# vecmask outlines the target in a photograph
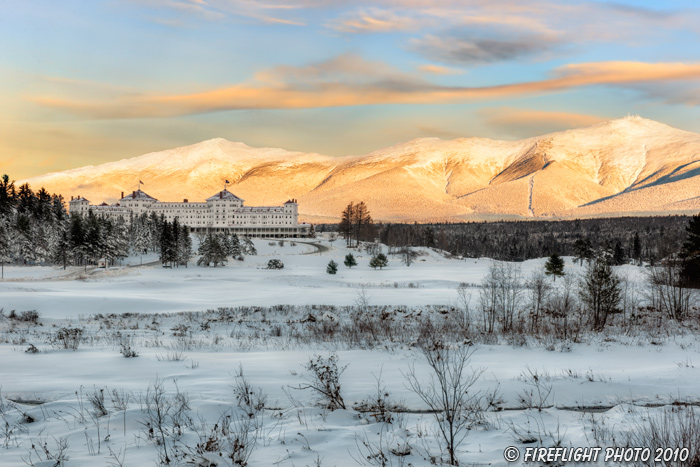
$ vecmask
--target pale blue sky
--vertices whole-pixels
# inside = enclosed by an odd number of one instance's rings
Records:
[[[254,146],[273,146],[332,155],[360,154],[412,138],[474,136],[514,139],[636,114],[691,131],[700,131],[700,47],[697,39],[700,12],[692,1],[630,1],[602,2],[487,0],[383,0],[375,2],[340,0],[202,0],[0,1],[0,170],[18,178],[128,157],[220,136]]]

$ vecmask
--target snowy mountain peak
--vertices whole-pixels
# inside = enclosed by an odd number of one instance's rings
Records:
[[[312,153],[293,152],[277,148],[254,148],[242,143],[216,138],[185,146],[109,163],[45,175],[26,180],[35,188],[42,186],[66,196],[80,193],[97,202],[117,200],[121,191],[132,191],[141,179],[150,195],[164,201],[183,199],[202,200],[221,189],[225,180],[229,180],[231,189],[249,205],[277,205],[291,198],[298,198],[301,217],[311,222],[335,220],[347,202],[365,200],[375,219],[391,221],[434,221],[514,217],[599,216],[641,213],[698,212],[700,206],[700,135],[636,116],[629,116],[589,126],[516,141],[501,141],[475,137],[446,140],[435,138],[418,138],[360,156],[334,158]]]

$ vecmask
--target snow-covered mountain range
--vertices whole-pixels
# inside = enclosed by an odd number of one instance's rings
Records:
[[[700,134],[679,130],[657,122],[637,117],[627,117],[590,126],[517,141],[499,141],[481,138],[461,138],[450,140],[427,138],[412,140],[364,155],[340,158],[268,148],[256,148],[218,138],[191,145],[113,162],[43,175],[20,181],[30,183],[35,190],[43,186],[50,192],[85,196],[94,203],[116,201],[122,191],[131,192],[143,180],[143,190],[162,201],[200,201],[222,188],[226,179],[231,182],[229,189],[251,205],[278,205],[291,198],[299,199],[301,219],[313,222],[335,220],[347,202],[365,200],[374,219],[386,221],[453,221],[479,219],[599,216],[634,214],[658,214],[700,211]]]

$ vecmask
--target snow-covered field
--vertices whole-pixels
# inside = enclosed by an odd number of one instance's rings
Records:
[[[359,265],[349,270],[342,263],[347,250],[343,241],[297,241],[295,246],[256,240],[258,254],[216,269],[195,267],[167,269],[151,264],[156,256],[128,257],[121,267],[104,271],[79,268],[5,267],[5,281],[0,282],[0,416],[0,466],[56,465],[63,445],[66,466],[155,465],[167,455],[173,465],[240,465],[226,455],[250,448],[249,466],[429,465],[441,456],[434,415],[409,387],[407,376],[413,369],[421,382],[430,380],[431,371],[421,350],[401,336],[360,345],[343,337],[362,311],[385,315],[389,332],[418,328],[425,318],[448,323],[450,310],[460,305],[456,287],[466,283],[471,294],[471,313],[477,317],[478,288],[493,261],[486,259],[453,259],[426,248],[409,268],[393,257],[384,271],[368,268],[369,255],[354,251]],[[470,391],[490,396],[481,399],[486,411],[476,418],[456,452],[461,465],[506,465],[503,455],[505,447],[560,446],[566,447],[625,446],[627,433],[639,431],[665,413],[684,421],[700,398],[700,344],[692,329],[650,327],[588,335],[579,342],[555,341],[545,336],[512,343],[503,338],[475,343],[470,368],[484,370]],[[346,409],[330,410],[318,406],[314,391],[294,389],[310,381],[309,358],[337,355],[339,367],[348,366],[339,378]],[[267,397],[263,410],[247,409],[236,396],[240,368],[251,386]],[[395,406],[392,424],[380,422],[377,407],[367,413],[361,402],[377,398],[377,379]],[[618,269],[643,298],[644,269],[626,265]],[[83,329],[77,350],[64,349],[58,332],[64,328]],[[154,402],[160,388],[165,390],[160,406],[166,411],[161,430],[155,424]],[[543,267],[544,259],[520,264],[524,278]],[[38,324],[17,319],[30,309],[39,312]],[[284,270],[264,269],[271,258],[282,259]],[[340,265],[337,275],[326,274],[326,264],[333,258]],[[566,272],[571,276],[583,271],[567,257]],[[129,345],[139,356],[125,359],[122,350]],[[104,411],[89,401],[104,396]],[[38,352],[25,352],[33,344]],[[248,430],[250,443],[242,443]]]

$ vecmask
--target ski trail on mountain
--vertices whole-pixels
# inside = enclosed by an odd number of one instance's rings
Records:
[[[531,217],[535,217],[535,214],[533,208],[533,200],[534,180],[535,174],[534,174],[530,177],[529,184],[529,195],[528,210],[529,214]]]

